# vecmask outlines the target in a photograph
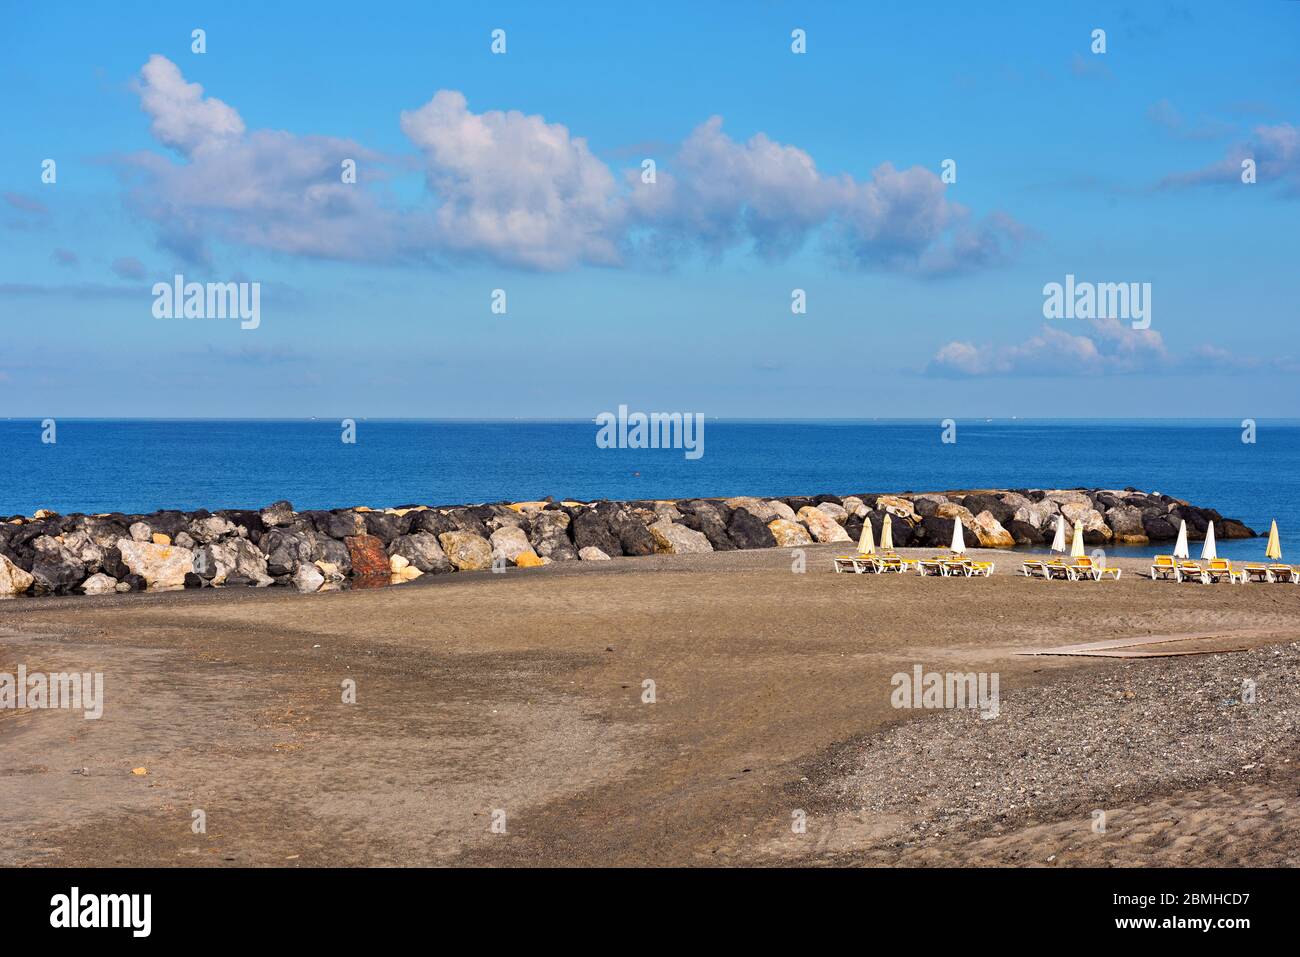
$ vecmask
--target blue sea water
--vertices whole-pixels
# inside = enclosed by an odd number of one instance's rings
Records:
[[[1254,444],[1243,443],[1241,422],[1235,421],[1067,420],[958,420],[956,443],[942,443],[936,420],[706,421],[703,457],[689,461],[682,450],[600,449],[593,421],[358,420],[355,445],[343,443],[339,421],[59,419],[55,443],[43,443],[40,420],[0,420],[0,514],[30,514],[39,507],[71,512],[258,507],[283,497],[300,509],[358,505],[455,504],[545,497],[628,499],[939,490],[986,487],[1131,487],[1167,493],[1243,521],[1263,533],[1276,517],[1285,545],[1300,538],[1296,477],[1300,472],[1300,422],[1259,420]],[[1263,542],[1221,542],[1220,553],[1233,557],[1260,557]]]

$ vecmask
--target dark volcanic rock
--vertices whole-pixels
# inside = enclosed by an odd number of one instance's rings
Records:
[[[732,510],[730,522],[727,527],[727,533],[731,541],[741,549],[776,547],[776,540],[768,526],[743,507]]]
[[[1014,517],[1015,510],[998,496],[990,494],[972,494],[966,496],[961,503],[974,515],[978,515],[984,511],[989,511],[1000,524],[1004,525]]]
[[[426,532],[417,532],[401,536],[392,543],[389,554],[402,556],[423,573],[443,573],[453,571],[452,564],[434,535]]]
[[[433,509],[427,509],[414,514],[409,528],[410,533],[425,532],[435,536],[460,529],[447,515]]]
[[[362,514],[368,534],[381,540],[386,547],[402,533],[401,524],[398,516],[380,512],[363,512]]]
[[[721,511],[711,503],[698,501],[683,503],[684,509],[679,506],[682,516],[679,523],[705,535],[715,551],[726,551],[735,550],[736,546],[730,539],[727,533],[726,520]]]
[[[622,556],[623,552],[619,539],[611,531],[606,521],[596,509],[587,508],[578,511],[572,520],[574,547],[580,551],[586,547],[596,547],[610,557]]]
[[[1162,517],[1149,517],[1144,513],[1142,522],[1144,531],[1151,541],[1168,541],[1177,538],[1177,527],[1166,519]]]
[[[1032,524],[1012,519],[1004,523],[1004,527],[1013,537],[1017,545],[1035,545],[1042,544],[1044,540],[1043,534]]]

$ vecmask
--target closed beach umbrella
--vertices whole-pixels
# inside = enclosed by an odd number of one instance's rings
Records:
[[[1186,520],[1181,520],[1180,527],[1173,554],[1175,558],[1185,559],[1189,558],[1189,553]]]
[[[1217,558],[1213,521],[1208,524],[1208,527],[1201,557],[1204,560],[1213,560]]]
[[[1065,537],[1066,533],[1065,522],[1063,515],[1058,515],[1058,520],[1054,539],[1051,548],[1051,552],[1064,553],[1066,549]]]
[[[887,512],[884,517],[883,521],[881,537],[881,548],[888,551],[894,548],[892,533],[892,518],[891,514]]]
[[[954,522],[954,529],[951,546],[952,553],[965,553],[965,548],[962,523],[958,518]]]
[[[858,545],[858,553],[864,555],[869,555],[875,552],[875,547],[873,529],[871,522],[869,518],[863,522],[863,528]]]
[[[1280,560],[1282,556],[1276,520],[1273,520],[1271,527],[1266,553],[1267,558],[1275,560]]]
[[[1071,550],[1071,558],[1079,558],[1084,556],[1084,539],[1081,519],[1075,522],[1074,535]]]

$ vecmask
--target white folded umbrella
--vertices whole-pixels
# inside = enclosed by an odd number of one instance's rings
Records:
[[[1051,552],[1064,553],[1066,549],[1066,545],[1065,541],[1066,531],[1065,521],[1063,515],[1058,515],[1058,520],[1054,539],[1051,548]]]
[[[954,519],[954,529],[951,547],[951,551],[956,554],[960,554],[965,552],[965,548],[962,522],[958,519]]]
[[[1214,528],[1212,520],[1208,527],[1201,557],[1204,560],[1213,560],[1217,558]]]
[[[1182,519],[1173,554],[1175,558],[1186,559],[1190,558],[1189,553],[1186,521]]]

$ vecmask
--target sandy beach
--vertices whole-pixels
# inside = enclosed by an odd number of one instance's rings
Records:
[[[1298,864],[1300,781],[1295,762],[1300,659],[1300,587],[1160,584],[1141,577],[1143,562],[1121,559],[1121,582],[1042,582],[1017,577],[1020,554],[973,551],[999,563],[990,580],[832,574],[831,558],[842,546],[810,546],[806,573],[793,573],[787,549],[639,558],[424,578],[406,586],[306,596],[255,589],[24,600],[0,607],[0,671],[100,671],[106,676],[103,718],[52,710],[0,711],[0,865],[329,865],[1150,864]],[[900,709],[891,706],[891,676],[919,665],[934,671],[998,673],[1003,705],[992,721],[972,711]],[[1165,646],[1224,653],[1149,659],[1021,656],[1016,653],[1076,642],[1197,635]],[[1245,678],[1258,689],[1253,705],[1241,701]],[[342,702],[346,680],[356,681],[356,704]],[[1106,810],[1105,833],[1093,830],[1096,809]]]

